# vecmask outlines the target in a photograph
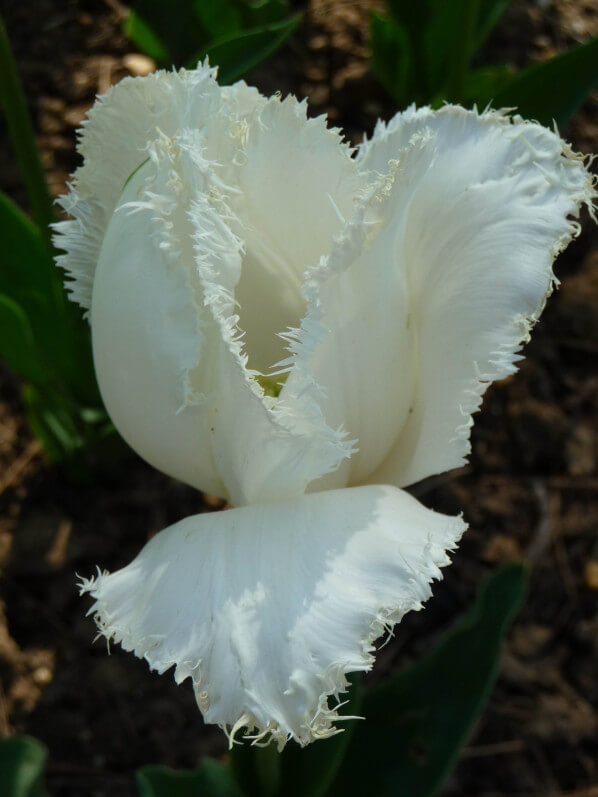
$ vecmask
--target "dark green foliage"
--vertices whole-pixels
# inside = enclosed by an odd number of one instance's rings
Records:
[[[12,58],[5,31],[0,18],[0,96],[12,145],[19,165],[35,220],[34,222],[0,191],[0,239],[3,245],[0,260],[0,358],[29,383],[23,393],[26,409],[34,429],[52,459],[67,465],[73,475],[81,476],[94,460],[107,437],[116,437],[103,409],[93,369],[89,328],[81,318],[80,310],[68,300],[62,283],[63,275],[55,265],[49,225],[54,218],[52,206],[21,87]]]
[[[412,102],[438,107],[445,101],[477,106],[516,107],[523,116],[550,125],[554,118],[561,126],[567,122],[598,83],[598,39],[593,39],[541,64],[534,65],[519,73],[507,65],[495,65],[471,68],[472,60],[508,6],[511,0],[423,0],[417,4],[404,0],[387,0],[387,14],[372,13],[370,35],[372,68],[384,86],[404,108]]]
[[[229,39],[221,40],[207,47],[199,56],[199,61],[208,56],[210,64],[219,65],[218,79],[221,84],[230,84],[239,79],[253,68],[273,54],[296,29],[300,21],[300,17],[296,15],[278,22],[274,22],[255,29],[247,30]]]
[[[277,50],[295,30],[300,20],[299,15],[289,16],[287,0],[167,0],[138,0],[125,23],[125,32],[141,49],[163,67],[194,67],[207,56],[211,64],[219,67],[219,83],[229,83],[238,79]]]
[[[137,770],[136,779],[139,797],[243,797],[243,793],[237,784],[229,768],[219,762],[209,759],[204,759],[197,770],[193,772],[178,771],[167,767],[155,766],[147,766]]]
[[[431,797],[436,794],[453,767],[489,697],[498,673],[504,638],[525,594],[527,581],[526,566],[514,564],[503,567],[487,581],[469,614],[453,631],[448,633],[433,651],[414,665],[365,696],[362,709],[368,721],[358,725],[352,737],[344,765],[331,793],[351,797],[368,793],[384,797],[412,795]]]
[[[494,104],[498,107],[517,107],[522,115],[550,126],[553,120],[563,127],[579,108],[587,96],[598,84],[598,37],[577,46],[554,58],[530,67],[520,73],[496,94]]]
[[[47,757],[47,751],[44,745],[35,739],[27,736],[16,736],[0,740],[0,794],[4,797],[44,797],[46,792],[43,786],[42,777]]]

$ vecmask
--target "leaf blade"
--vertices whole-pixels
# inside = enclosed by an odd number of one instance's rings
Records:
[[[198,769],[194,771],[187,771],[175,770],[168,767],[152,765],[140,768],[136,773],[136,781],[139,797],[243,797],[243,793],[235,781],[229,768],[217,761],[205,758],[201,763]]]
[[[224,84],[230,84],[241,78],[252,69],[271,55],[294,33],[301,20],[301,15],[297,14],[287,19],[257,28],[246,30],[236,36],[210,44],[199,53],[197,57],[191,60],[190,64],[194,64],[208,56],[210,64],[219,66],[219,83]]]
[[[524,597],[527,581],[527,569],[522,565],[507,565],[488,579],[472,609],[458,627],[444,637],[436,648],[423,659],[365,697],[364,704],[365,722],[355,730],[347,755],[347,763],[334,784],[332,794],[358,795],[363,793],[365,779],[370,793],[385,797],[399,797],[416,793],[419,797],[434,797],[455,762],[490,694],[497,676],[503,641],[510,624]],[[364,770],[359,762],[368,760],[385,761],[387,766]]]
[[[0,294],[0,358],[6,362],[9,367],[26,380],[42,385],[47,379],[47,372],[40,358],[35,343],[33,332],[27,316],[21,306],[9,297]]]
[[[547,61],[535,64],[521,72],[503,89],[494,98],[494,107],[516,107],[521,115],[534,120],[550,127],[554,118],[558,126],[563,126],[575,113],[588,95],[598,84],[598,36]]]
[[[15,736],[0,740],[0,794],[10,797],[42,797],[46,794],[43,784],[42,777],[48,754],[46,747],[35,738],[27,736]]]

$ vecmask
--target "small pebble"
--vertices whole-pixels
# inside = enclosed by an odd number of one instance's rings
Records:
[[[132,76],[145,76],[155,71],[156,65],[152,59],[145,55],[138,53],[131,53],[124,56],[123,60],[123,64]]]
[[[594,590],[598,590],[598,560],[590,560],[586,562],[584,570],[584,578],[586,586]]]

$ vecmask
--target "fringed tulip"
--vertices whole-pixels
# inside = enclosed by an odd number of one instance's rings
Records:
[[[121,436],[147,461],[170,476],[226,499],[234,509],[189,517],[153,537],[128,567],[84,581],[100,631],[162,672],[173,667],[177,683],[190,676],[203,717],[233,736],[306,744],[335,732],[336,708],[350,672],[372,668],[376,639],[410,610],[420,609],[466,526],[462,519],[431,512],[402,489],[466,462],[472,418],[489,383],[515,372],[520,350],[555,284],[552,261],[577,232],[580,206],[593,203],[594,185],[583,161],[552,131],[498,111],[479,112],[448,105],[439,110],[410,108],[377,127],[373,137],[353,152],[323,118],[307,119],[305,105],[291,97],[266,99],[243,82],[221,88],[207,64],[193,71],[165,72],[122,81],[96,103],[83,127],[79,148],[84,160],[61,204],[72,219],[55,225],[71,295],[89,313],[96,373],[106,406]]]

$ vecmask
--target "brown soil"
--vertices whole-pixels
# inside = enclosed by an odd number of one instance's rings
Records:
[[[478,729],[444,792],[447,797],[598,796],[598,535],[598,376],[595,366],[598,349],[598,234],[586,221],[584,234],[568,249],[556,267],[563,284],[538,325],[518,375],[490,389],[474,430],[471,465],[432,484],[425,503],[451,513],[462,510],[472,526],[427,611],[405,619],[394,642],[382,652],[373,679],[423,653],[469,604],[485,575],[499,563],[524,558],[533,566],[530,596],[511,633],[499,682]],[[133,769],[148,762],[193,768],[202,754],[224,755],[224,736],[201,723],[188,683],[177,688],[169,676],[152,675],[142,661],[94,641],[94,627],[75,588],[75,572],[89,575],[97,564],[113,570],[130,561],[151,534],[190,513],[213,508],[214,501],[164,477],[135,458],[92,484],[73,485],[48,463],[24,421],[18,380],[5,370],[0,371],[0,559],[2,595],[0,606],[0,735],[26,732],[40,738],[51,748],[47,779],[51,795],[133,795]],[[32,111],[52,191],[59,194],[78,159],[74,152],[75,130],[96,95],[126,74],[141,74],[152,66],[131,48],[119,29],[126,9],[115,0],[36,0],[34,15],[30,3],[3,0],[4,15]],[[324,111],[356,141],[361,131],[371,132],[376,117],[393,115],[393,104],[367,70],[367,18],[372,2],[311,0],[302,29],[277,57],[249,78],[266,93],[278,90],[311,96],[313,113]],[[516,1],[485,49],[486,59],[522,65],[598,33],[597,0]],[[593,97],[565,133],[583,152],[598,151],[598,97]],[[0,172],[3,189],[26,206],[16,167],[0,128]]]

